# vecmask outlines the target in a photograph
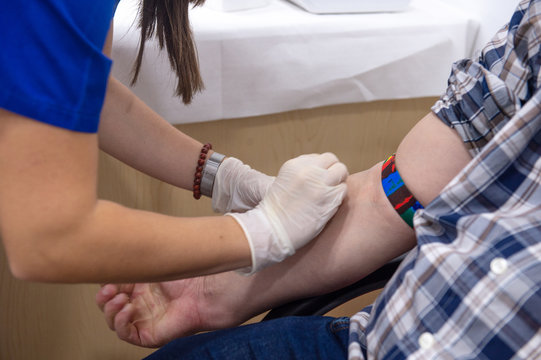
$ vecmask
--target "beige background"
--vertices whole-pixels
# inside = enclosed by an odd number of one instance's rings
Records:
[[[400,140],[415,123],[428,112],[435,99],[424,98],[333,106],[250,118],[182,125],[177,128],[203,142],[211,142],[217,151],[239,158],[253,167],[269,174],[275,174],[284,161],[304,153],[332,151],[348,166],[351,173],[365,169],[389,155],[395,150]],[[108,360],[139,359],[151,351],[122,343],[107,327],[94,301],[97,285],[58,285],[26,283],[15,279],[10,274],[2,247],[0,247],[0,360],[63,359],[93,359]],[[103,153],[100,159],[100,196],[130,206],[180,216],[211,215],[210,199],[194,201],[189,192],[171,187],[125,166]],[[333,315],[350,315],[373,298],[374,294],[352,303],[333,311]]]

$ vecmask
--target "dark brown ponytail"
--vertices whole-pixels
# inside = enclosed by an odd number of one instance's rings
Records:
[[[204,86],[200,74],[196,48],[189,21],[188,14],[190,4],[197,6],[203,4],[205,0],[141,0],[139,22],[141,34],[138,54],[133,69],[132,86],[136,83],[141,67],[144,52],[145,42],[155,34],[159,42],[160,49],[166,48],[171,66],[178,78],[176,94],[182,97],[184,104],[189,104],[195,93],[202,90]]]

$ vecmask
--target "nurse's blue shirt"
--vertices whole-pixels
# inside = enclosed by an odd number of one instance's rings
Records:
[[[76,131],[93,133],[97,131],[112,61],[104,55],[102,51],[118,0],[8,0],[0,4],[0,107],[23,116],[64,128]]]

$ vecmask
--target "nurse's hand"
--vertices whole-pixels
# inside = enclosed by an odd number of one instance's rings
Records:
[[[279,262],[292,255],[311,240],[315,238],[335,213],[345,196],[347,188],[345,183],[348,173],[346,166],[338,161],[335,155],[330,153],[320,154],[303,155],[288,161],[282,166],[276,179],[259,205],[255,208],[242,214],[234,213],[226,214],[234,217],[243,229],[250,244],[252,255],[252,267],[248,269],[242,269],[243,272],[253,273],[269,265]]]
[[[270,186],[274,180],[274,178],[253,169],[236,158],[228,157],[220,165],[217,172],[212,193],[212,206],[214,211],[222,213],[231,212],[242,212],[254,208],[262,200]]]

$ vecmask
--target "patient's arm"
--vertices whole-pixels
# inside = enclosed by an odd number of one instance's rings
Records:
[[[380,163],[366,171],[352,175],[348,180],[348,196],[335,216],[316,240],[285,261],[250,277],[229,273],[168,283],[131,285],[106,285],[97,296],[97,302],[104,311],[108,323],[118,334],[120,338],[132,343],[145,346],[158,346],[174,338],[205,330],[209,330],[238,325],[256,314],[298,298],[324,293],[343,287],[365,276],[393,258],[412,248],[415,244],[414,233],[393,209],[384,194],[380,182]],[[433,114],[429,114],[412,129],[398,148],[396,162],[399,171],[410,190],[424,206],[431,201],[441,190],[466,164],[470,158],[461,141],[454,131],[442,124]]]

